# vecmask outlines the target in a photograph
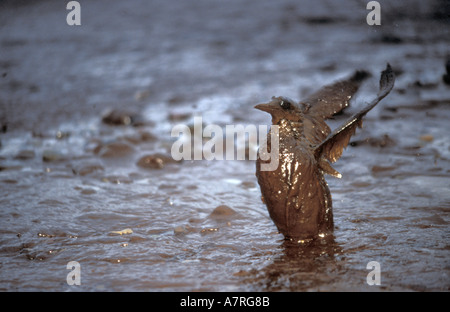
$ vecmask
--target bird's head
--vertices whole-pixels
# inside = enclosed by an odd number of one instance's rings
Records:
[[[283,119],[294,121],[300,121],[302,112],[301,110],[294,101],[286,97],[279,96],[281,97],[272,97],[272,100],[268,103],[259,104],[254,107],[255,108],[268,113],[272,115],[272,124],[277,124]]]

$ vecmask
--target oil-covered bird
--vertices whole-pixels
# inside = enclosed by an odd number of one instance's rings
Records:
[[[332,132],[325,121],[348,106],[349,101],[358,89],[362,82],[369,74],[364,71],[357,71],[352,77],[326,86],[307,98],[297,103],[287,97],[273,97],[269,103],[256,105],[255,107],[272,115],[272,125],[278,125],[278,167],[274,170],[261,170],[262,165],[271,161],[261,156],[261,147],[256,162],[256,174],[262,195],[262,199],[268,208],[269,214],[280,232],[289,240],[298,241],[303,241],[326,236],[334,231],[331,194],[323,174],[328,174],[340,179],[341,175],[329,164],[338,160],[357,127],[362,127],[362,118],[368,112],[392,90],[396,77],[388,63],[386,69],[381,74],[379,92],[372,102]],[[272,126],[267,137],[266,148],[270,154],[271,148],[271,136]]]

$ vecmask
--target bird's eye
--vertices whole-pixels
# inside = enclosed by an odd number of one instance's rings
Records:
[[[290,102],[288,101],[282,100],[280,103],[280,105],[283,109],[288,110],[286,109],[290,109]]]

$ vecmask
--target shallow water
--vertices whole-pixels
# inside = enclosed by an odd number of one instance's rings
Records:
[[[414,2],[408,10],[391,5],[384,6],[383,25],[378,28],[367,27],[365,3],[351,2],[344,6],[329,2],[257,1],[197,2],[133,1],[108,7],[106,0],[82,5],[82,27],[65,25],[66,10],[56,1],[43,1],[37,4],[4,2],[0,11],[0,121],[2,126],[0,157],[0,289],[10,291],[313,291],[379,290],[449,291],[450,137],[450,87],[442,82],[448,48],[448,21],[432,18],[438,3]],[[270,118],[252,107],[276,94],[298,99],[321,86],[363,67],[374,74],[355,98],[348,112],[329,123],[334,127],[370,100],[377,88],[379,73],[388,61],[398,73],[395,90],[370,113],[335,167],[343,175],[342,179],[327,178],[332,194],[335,224],[334,238],[306,245],[287,245],[268,216],[256,181],[254,161],[173,161],[170,156],[172,127],[180,123],[192,126],[194,116],[201,116],[206,124],[267,125]],[[69,286],[66,281],[68,261],[78,261],[81,266],[81,286]],[[133,112],[137,118],[119,119],[132,124],[118,125],[102,121],[108,110]],[[381,286],[369,286],[366,281],[369,261],[381,263]],[[133,233],[120,235],[111,232],[131,229]]]

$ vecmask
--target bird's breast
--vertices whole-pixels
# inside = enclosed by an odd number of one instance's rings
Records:
[[[308,142],[301,141],[291,137],[282,137],[280,134],[279,147],[279,163],[277,168],[272,171],[261,171],[260,166],[264,161],[260,159],[257,160],[257,176],[263,197],[271,217],[281,232],[289,237],[312,236],[317,234],[323,213],[323,209],[329,205],[326,203],[329,192],[326,183],[314,157],[313,152]]]

